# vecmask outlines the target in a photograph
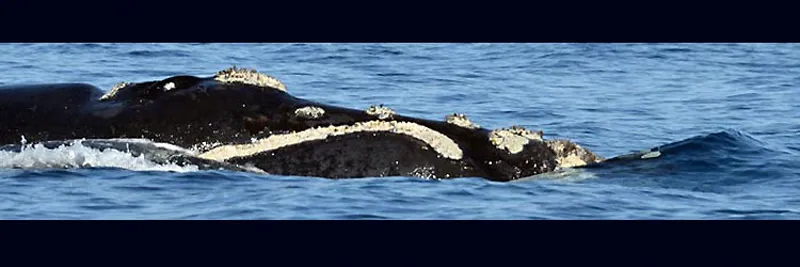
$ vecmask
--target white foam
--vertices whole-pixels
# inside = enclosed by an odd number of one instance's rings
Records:
[[[162,143],[154,142],[148,139],[136,138],[117,138],[115,139],[93,139],[100,141],[108,141],[129,143],[133,143],[150,144],[156,147],[160,148],[179,152],[190,155],[195,155],[199,154],[196,151],[188,149],[182,147],[167,143]]]
[[[30,169],[53,168],[73,168],[100,167],[119,168],[138,171],[160,171],[187,172],[198,171],[199,167],[193,165],[181,166],[174,164],[161,164],[148,160],[144,155],[134,156],[127,152],[111,149],[100,150],[82,145],[78,140],[52,149],[47,148],[40,144],[26,145],[21,152],[0,151],[0,168],[15,168]]]

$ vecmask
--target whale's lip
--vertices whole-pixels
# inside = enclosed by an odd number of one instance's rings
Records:
[[[458,144],[447,136],[439,132],[419,124],[410,122],[392,121],[372,120],[364,122],[358,122],[352,125],[327,126],[307,129],[302,131],[283,134],[276,134],[263,139],[255,140],[249,144],[236,144],[217,147],[198,156],[202,158],[223,161],[238,157],[245,157],[307,142],[317,140],[323,140],[329,137],[360,133],[366,133],[383,132],[409,136],[424,142],[436,151],[441,156],[454,160],[462,160],[463,152]]]

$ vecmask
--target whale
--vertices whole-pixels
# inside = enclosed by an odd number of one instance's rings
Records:
[[[440,121],[403,115],[386,106],[378,105],[360,108],[333,105],[291,95],[285,84],[276,78],[253,69],[239,68],[234,66],[209,76],[177,75],[158,80],[119,83],[109,90],[103,90],[89,83],[52,83],[9,85],[0,86],[0,144],[15,145],[23,139],[30,143],[75,140],[141,139],[178,146],[193,152],[185,156],[197,158],[186,162],[202,162],[209,166],[248,166],[270,174],[318,177],[336,179],[372,177],[409,176],[437,179],[479,177],[494,181],[509,181],[566,168],[576,168],[601,163],[606,159],[573,141],[565,139],[546,139],[542,130],[532,130],[516,125],[494,129],[485,128],[471,121],[466,114],[445,114]]]

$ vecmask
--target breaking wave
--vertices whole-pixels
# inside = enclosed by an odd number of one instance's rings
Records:
[[[138,153],[128,150],[97,147],[84,144],[82,140],[74,140],[56,145],[50,145],[42,143],[0,146],[0,168],[11,169],[41,169],[64,168],[118,168],[139,171],[155,171],[188,172],[198,171],[200,167],[189,164],[179,164],[160,161],[145,153]],[[169,147],[162,144],[150,143],[164,147]],[[143,144],[147,141],[135,141]]]

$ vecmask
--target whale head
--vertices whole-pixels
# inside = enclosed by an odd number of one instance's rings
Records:
[[[317,175],[329,177],[346,177],[382,175],[405,175],[418,172],[416,167],[437,167],[432,173],[445,177],[468,176],[486,176],[493,180],[506,181],[518,179],[563,168],[579,167],[601,161],[601,157],[573,142],[566,140],[544,140],[542,131],[531,131],[519,126],[490,130],[472,122],[463,114],[448,115],[443,122],[403,116],[385,107],[372,107],[366,110],[357,110],[322,104],[291,96],[284,84],[274,77],[249,69],[233,68],[221,71],[210,77],[175,76],[160,80],[132,83],[121,83],[96,100],[97,115],[111,122],[111,136],[126,138],[143,138],[172,144],[198,151],[203,158],[255,166],[275,173]],[[328,168],[328,166],[360,166],[348,168]]]
[[[170,77],[160,80],[130,83],[126,82],[120,83],[96,100],[96,115],[116,122],[112,126],[114,131],[128,137],[144,138],[172,142],[185,147],[214,143],[243,143],[264,131],[269,121],[282,121],[285,114],[286,104],[298,101],[286,101],[294,98],[287,93],[287,87],[278,79],[251,69],[242,69],[234,67],[219,72],[209,77],[200,77],[183,75]]]

